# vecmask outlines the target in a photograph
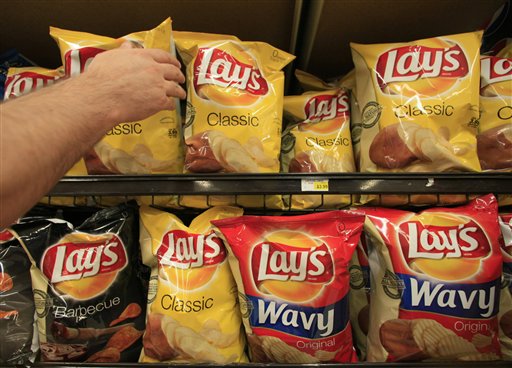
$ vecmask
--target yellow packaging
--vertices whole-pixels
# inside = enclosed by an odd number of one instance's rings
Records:
[[[245,352],[245,336],[243,332],[236,285],[227,262],[227,252],[223,242],[214,232],[209,221],[243,215],[243,210],[236,207],[216,207],[208,210],[196,217],[188,227],[175,215],[143,205],[140,210],[141,231],[140,238],[143,262],[152,269],[148,299],[147,320],[140,362],[207,362],[219,364],[248,361]]]
[[[164,174],[181,173],[183,169],[183,150],[180,114],[178,110],[163,110],[141,121],[131,122],[122,122],[110,130],[84,157],[88,174]],[[96,54],[119,47],[124,41],[129,40],[139,47],[150,48],[158,48],[175,54],[172,36],[171,18],[167,18],[164,22],[152,30],[133,33],[118,39],[51,27],[50,34],[57,42],[59,46],[66,76],[75,76],[84,71]],[[176,107],[180,103],[176,98]]]
[[[501,50],[496,54],[497,57],[508,58],[512,58],[512,38],[508,38],[504,40],[505,44]]]
[[[477,139],[478,154],[481,166],[483,170],[505,170],[510,171],[512,168],[512,58],[508,58],[487,56],[482,56],[481,61],[480,109],[481,114],[479,132]]]
[[[187,66],[187,110],[184,134],[186,147],[185,172],[206,173],[222,172],[273,173],[279,172],[279,159],[284,88],[284,74],[281,69],[293,60],[294,56],[263,42],[243,42],[232,36],[218,35],[187,32],[175,32],[177,50]]]
[[[384,172],[397,171],[420,172],[467,171],[481,171],[476,151],[476,129],[478,124],[479,108],[478,88],[480,72],[479,53],[482,31],[475,32],[437,37],[404,43],[366,45],[351,43],[353,60],[355,64],[357,84],[357,99],[361,107],[362,122],[360,170],[364,172]]]
[[[285,96],[284,101],[284,109],[285,119],[291,123],[283,134],[283,142],[281,154],[282,172],[354,172],[355,168],[350,131],[350,99],[348,90],[341,88],[332,90],[317,92],[307,92],[298,96]],[[325,208],[337,208],[351,204],[351,197],[340,195],[326,195],[322,196],[314,195],[292,195],[291,200],[292,209],[315,208],[321,206]]]

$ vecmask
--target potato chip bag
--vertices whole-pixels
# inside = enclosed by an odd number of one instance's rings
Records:
[[[248,362],[245,353],[245,337],[242,330],[242,323],[237,301],[237,289],[227,261],[227,252],[222,241],[212,229],[211,220],[238,216],[244,213],[242,209],[234,207],[214,207],[198,215],[188,227],[177,217],[170,213],[143,205],[140,212],[141,218],[141,241],[143,262],[151,268],[151,281],[147,312],[147,326],[143,341],[144,348],[140,358],[140,362],[206,362],[220,364],[239,362]]]
[[[76,228],[69,222],[61,219],[34,217],[13,226],[13,230],[32,262],[31,272],[33,295],[35,303],[42,362],[83,362],[96,363],[137,362],[142,346],[142,335],[145,328],[145,311],[148,279],[144,277],[138,240],[137,208],[130,203],[96,211]]]
[[[512,58],[512,38],[507,38],[503,40],[503,44],[501,48],[496,54],[497,57],[508,58]]]
[[[88,175],[98,174],[166,174],[181,173],[183,165],[183,150],[181,126],[181,118],[178,110],[167,110],[161,111],[141,121],[131,122],[122,122],[113,128],[84,157]],[[174,54],[174,46],[172,36],[171,19],[169,18],[152,30],[133,33],[117,39],[81,32],[60,29],[55,27],[50,27],[50,34],[58,43],[66,77],[72,77],[83,72],[95,56],[101,52],[119,47],[124,41],[130,41],[138,47],[149,48],[158,48]],[[180,103],[176,98],[176,107]]]
[[[493,195],[486,195],[475,199],[466,205],[450,208],[430,208],[418,213],[384,208],[366,208],[365,232],[369,241],[369,262],[371,278],[370,316],[367,359],[372,362],[395,361],[444,360],[497,360],[501,358],[498,328],[498,317],[503,259],[500,248],[500,236],[497,201]]]
[[[316,364],[323,362],[353,362],[357,360],[352,341],[352,331],[349,319],[349,278],[348,265],[361,234],[364,217],[361,212],[339,210],[292,216],[243,216],[236,218],[212,221],[220,235],[225,239],[229,252],[229,263],[237,283],[243,320],[248,339],[252,361],[261,363]]]
[[[184,133],[186,149],[184,171],[190,173],[210,173],[225,172],[248,173],[278,173],[281,142],[282,114],[284,89],[284,74],[282,70],[295,57],[264,42],[244,42],[233,36],[188,32],[175,32],[176,45],[180,55],[187,66],[187,109]],[[264,199],[244,196],[238,196],[236,204],[245,207],[255,207],[282,208],[282,202],[279,196]],[[199,197],[183,196],[180,200],[181,204],[188,207],[207,207]],[[214,204],[234,204],[232,197]]]
[[[480,70],[479,53],[482,31],[424,39],[406,43],[381,44],[367,45],[351,43],[352,55],[356,70],[357,88],[357,99],[361,107],[362,121],[360,170],[364,172],[381,172],[398,171],[421,172],[466,171],[480,171],[476,148],[476,129],[478,125],[479,109],[478,91]]]
[[[481,63],[480,106],[480,120],[479,133],[477,137],[477,146],[480,163],[483,170],[512,170],[512,58],[505,58],[489,56],[482,56]]]
[[[287,128],[283,133],[283,143],[281,149],[281,159],[282,171],[298,173],[311,172],[354,172],[355,168],[350,131],[350,99],[348,90],[342,88],[318,92],[307,92],[298,96],[284,96],[284,114],[288,124]],[[337,208],[351,204],[351,195],[346,196],[340,195],[292,195],[291,200],[292,209],[314,208],[318,207],[329,208]]]
[[[186,123],[184,132],[186,148],[185,171],[198,173],[209,172],[244,172],[248,173],[271,172],[279,172],[280,138],[284,89],[284,74],[281,69],[293,60],[294,56],[263,42],[243,42],[232,36],[217,35],[187,32],[176,32],[175,37],[178,51],[187,66],[188,91]]]
[[[503,260],[503,273],[500,304],[499,321],[499,337],[501,345],[501,351],[505,360],[512,360],[512,213],[502,213],[500,216],[500,226],[503,238],[502,250]]]
[[[349,298],[350,306],[350,320],[353,331],[354,344],[360,361],[366,361],[367,341],[367,337],[369,324],[370,298],[370,273],[368,259],[368,252],[364,232],[349,264],[350,282],[350,294]]]

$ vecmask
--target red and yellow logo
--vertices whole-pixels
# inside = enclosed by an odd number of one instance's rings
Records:
[[[75,232],[64,236],[58,243],[51,246],[44,252],[41,261],[41,269],[43,273],[59,292],[78,300],[87,300],[102,294],[114,281],[119,273],[128,263],[125,247],[122,240],[114,233],[92,234]]]
[[[475,275],[481,270],[481,261],[491,253],[491,247],[488,237],[480,226],[473,220],[467,217],[444,213],[430,213],[426,212],[415,216],[399,225],[399,242],[405,260],[411,269],[441,280],[452,281],[466,279]]]
[[[284,300],[295,302],[303,302],[313,299],[319,295],[327,284],[333,279],[334,267],[332,256],[326,244],[320,243],[302,232],[287,230],[279,230],[265,235],[265,241],[258,244],[252,249],[251,261],[252,275],[256,287],[264,294],[272,294]]]

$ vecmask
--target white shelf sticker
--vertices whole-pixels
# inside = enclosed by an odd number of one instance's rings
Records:
[[[301,182],[301,190],[304,191],[313,191],[324,192],[329,191],[329,180],[327,179],[320,180],[310,179],[302,179]]]

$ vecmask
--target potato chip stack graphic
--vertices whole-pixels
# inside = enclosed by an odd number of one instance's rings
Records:
[[[360,167],[361,171],[403,171],[426,172],[459,171],[480,171],[480,166],[477,158],[475,137],[479,114],[478,108],[479,104],[478,94],[480,65],[479,60],[479,49],[482,32],[473,32],[432,38],[403,43],[366,45],[351,43],[353,60],[355,64],[357,80],[357,99],[361,108],[362,125]]]
[[[242,208],[221,206],[211,208],[198,216],[187,227],[176,215],[144,206],[141,209],[141,236],[142,252],[144,263],[151,267],[151,290],[148,297],[147,327],[143,342],[144,350],[140,360],[144,362],[168,362],[172,361],[203,362],[222,364],[247,361],[244,351],[245,341],[241,333],[241,321],[240,312],[236,305],[237,300],[235,284],[227,262],[227,252],[223,242],[212,229],[211,220],[239,216],[243,213]]]
[[[238,286],[241,310],[249,343],[252,361],[260,362],[293,363],[347,362],[357,360],[353,346],[348,309],[348,299],[349,283],[348,264],[361,234],[362,214],[358,212],[330,211],[316,214],[288,216],[243,216],[231,219],[212,221],[228,244],[230,265]]]
[[[497,218],[497,202],[493,194],[474,199],[466,205],[452,208],[432,208],[416,213],[398,210],[378,208],[367,208],[365,226],[369,241],[377,256],[369,257],[371,278],[376,284],[371,293],[370,306],[370,327],[368,337],[368,361],[381,361],[422,360],[426,359],[495,360],[501,356],[498,338],[498,316],[501,279],[501,265],[500,236]]]

